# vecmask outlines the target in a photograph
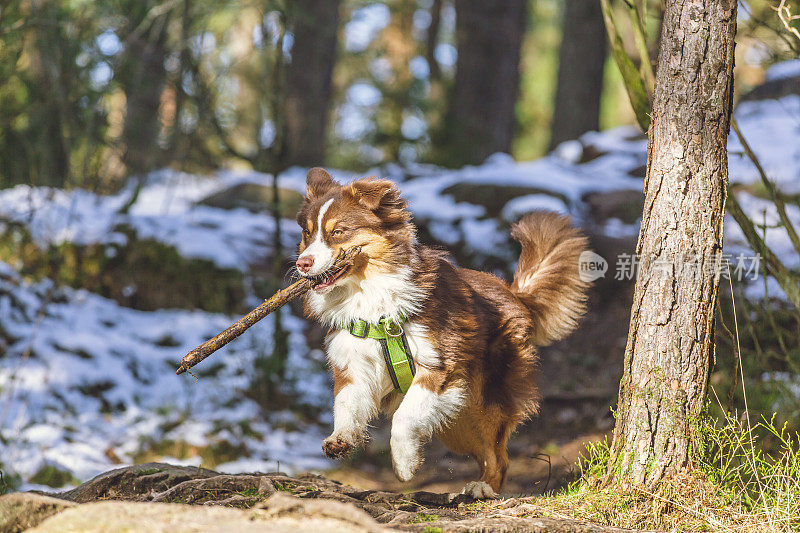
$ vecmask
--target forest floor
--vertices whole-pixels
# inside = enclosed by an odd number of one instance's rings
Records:
[[[373,532],[391,530],[421,531],[427,533],[471,531],[610,533],[624,530],[561,517],[553,517],[536,503],[535,497],[479,501],[456,493],[423,491],[399,492],[360,489],[312,474],[290,477],[279,473],[227,475],[196,467],[182,467],[159,463],[148,463],[107,472],[70,491],[52,494],[18,493],[0,497],[0,531],[71,531],[100,532],[111,531],[154,532],[213,531],[228,532],[251,531],[354,531]]]

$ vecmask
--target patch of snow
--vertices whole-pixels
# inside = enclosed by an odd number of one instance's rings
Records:
[[[278,460],[286,470],[327,467],[319,448],[325,428],[304,422],[288,412],[268,416],[242,392],[251,384],[256,356],[270,351],[274,326],[269,316],[249,330],[247,336],[238,339],[194,369],[202,379],[174,375],[175,363],[189,350],[233,322],[233,317],[195,311],[169,310],[142,312],[124,308],[112,301],[83,291],[57,288],[48,304],[50,283],[26,284],[11,275],[0,279],[0,315],[12,339],[0,364],[0,456],[4,464],[27,480],[42,467],[51,464],[83,481],[115,466],[116,458],[127,464],[148,448],[148,443],[170,440],[201,448],[224,439],[245,449],[241,460],[271,468]],[[308,360],[302,321],[285,310],[283,314],[283,326],[289,333],[288,381],[302,379],[300,402],[327,408],[331,400],[327,375]],[[199,454],[180,462],[170,457],[169,462],[199,464]],[[202,375],[203,370],[216,365],[220,368],[212,375]],[[40,324],[35,318],[42,308],[45,312]],[[8,272],[8,266],[0,263],[0,272]]]
[[[764,168],[768,177],[779,189],[788,194],[800,194],[800,166],[796,164],[800,157],[800,95],[789,95],[782,98],[759,101],[746,101],[738,105],[735,115],[740,129]],[[731,183],[742,184],[750,184],[760,182],[760,177],[755,167],[746,155],[735,133],[731,132],[728,143],[729,155],[729,173]]]
[[[794,59],[781,62],[770,67],[765,74],[765,81],[773,81],[790,78],[800,77],[800,59]]]
[[[625,238],[634,238],[638,236],[640,229],[640,225],[638,222],[634,224],[629,224],[624,222],[618,218],[612,217],[605,221],[602,228],[602,233],[608,237],[624,239]]]
[[[222,172],[215,176],[196,176],[164,169],[149,175],[136,200],[127,214],[119,213],[134,191],[133,183],[118,195],[102,196],[80,189],[68,192],[44,187],[35,188],[23,185],[0,191],[0,222],[23,224],[28,228],[35,243],[41,247],[68,242],[85,245],[96,244],[124,245],[127,237],[115,229],[121,225],[133,228],[140,239],[152,239],[174,246],[184,257],[209,260],[222,268],[245,269],[271,255],[275,220],[267,213],[253,213],[244,209],[225,210],[196,204],[203,198],[241,183],[250,183],[271,187],[271,176],[257,173]],[[299,227],[291,220],[283,220],[281,224],[282,246],[284,250],[294,250],[299,239]],[[305,191],[305,173],[300,177],[296,169],[292,169],[279,179],[279,186],[298,191]]]
[[[498,252],[507,240],[506,232],[499,227],[497,220],[493,219],[478,220],[470,219],[464,219],[461,223],[461,227],[465,240],[465,244],[468,250],[486,255],[498,255]]]
[[[578,140],[571,140],[560,143],[553,151],[553,155],[568,163],[574,164],[579,162],[583,154],[584,148],[582,143]]]
[[[547,210],[569,215],[569,210],[562,200],[556,197],[544,194],[534,194],[515,198],[505,204],[501,213],[503,220],[510,222],[515,222],[520,219],[523,215],[535,210]]]

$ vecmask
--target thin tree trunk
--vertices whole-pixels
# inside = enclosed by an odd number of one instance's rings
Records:
[[[173,121],[169,132],[168,149],[170,161],[182,161],[187,153],[185,143],[180,143],[185,137],[182,131],[181,124],[181,118],[187,98],[183,85],[186,74],[190,72],[189,61],[189,40],[192,17],[192,0],[183,0],[181,19],[181,32],[179,48],[179,67],[174,81],[175,103]]]
[[[634,297],[609,470],[610,480],[648,486],[691,465],[691,420],[700,414],[706,397],[710,362],[713,354],[714,310],[719,286],[718,263],[722,249],[722,229],[727,180],[727,141],[732,101],[732,74],[737,1],[733,0],[667,0],[665,9],[649,140],[644,212],[637,250],[641,262]]]
[[[443,0],[433,0],[430,10],[431,21],[427,30],[425,46],[426,59],[429,67],[429,80],[432,85],[437,85],[441,83],[442,74],[440,66],[435,56],[436,48],[438,44],[441,24],[441,13],[443,6]]]
[[[335,59],[340,0],[297,0],[291,3],[292,12],[291,29],[295,41],[291,50],[291,62],[286,73],[286,139],[284,160],[285,166],[298,165],[310,166],[323,164],[324,159],[327,127],[330,121],[330,106],[332,91],[332,73]]]
[[[30,107],[30,128],[34,135],[32,151],[35,155],[30,175],[32,184],[40,185],[63,186],[71,181],[70,149],[69,142],[72,133],[68,127],[69,115],[65,92],[68,88],[61,82],[64,76],[63,67],[63,41],[57,4],[50,0],[33,0],[31,4],[32,12],[46,22],[40,26],[32,30],[25,46],[28,53],[30,77],[35,82],[31,88],[31,97],[34,102]]]
[[[389,3],[391,14],[389,23],[382,32],[378,41],[379,55],[387,61],[391,74],[379,84],[383,95],[376,117],[377,128],[376,137],[387,161],[399,161],[402,147],[407,140],[402,130],[405,115],[412,105],[412,86],[414,79],[410,66],[411,59],[419,53],[419,44],[413,34],[414,14],[417,8],[417,0],[396,0]]]
[[[599,0],[565,0],[562,19],[562,41],[559,54],[559,68],[554,112],[551,129],[550,149],[565,141],[577,138],[585,132],[598,130],[607,39]]]
[[[442,161],[453,166],[479,163],[494,152],[510,152],[515,128],[515,106],[519,90],[519,72],[520,50],[526,22],[526,0],[456,0],[456,33],[458,53],[455,78],[446,125],[446,153]]]

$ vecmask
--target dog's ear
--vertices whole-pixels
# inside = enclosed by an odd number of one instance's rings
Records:
[[[306,181],[307,183],[306,199],[313,200],[322,196],[332,189],[340,185],[339,183],[335,182],[327,171],[320,167],[316,167],[309,170]]]
[[[352,197],[361,205],[373,211],[384,210],[401,210],[406,208],[407,202],[401,197],[400,192],[392,181],[374,178],[365,178],[353,182],[345,189],[346,193]]]
[[[343,193],[351,197],[360,204],[374,213],[388,226],[402,225],[410,221],[411,217],[410,213],[406,210],[407,204],[406,200],[402,198],[399,190],[392,181],[374,178],[365,178],[353,182],[344,188]]]

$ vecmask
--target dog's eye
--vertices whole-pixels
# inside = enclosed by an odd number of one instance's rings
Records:
[[[331,234],[333,237],[337,237],[342,235],[344,234],[344,230],[340,229],[334,229]]]
[[[302,232],[302,234],[304,238],[308,238],[310,236],[310,232],[306,229],[303,229]]]

